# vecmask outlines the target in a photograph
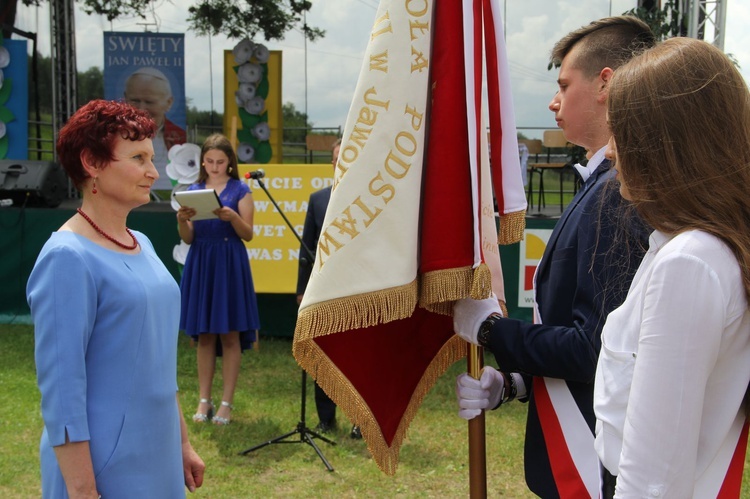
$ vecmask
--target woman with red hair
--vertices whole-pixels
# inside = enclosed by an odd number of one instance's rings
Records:
[[[186,485],[192,492],[201,485],[205,466],[190,444],[177,398],[176,363],[180,294],[178,285],[159,259],[146,235],[126,227],[129,211],[150,201],[150,191],[158,175],[153,163],[154,122],[147,113],[124,103],[95,100],[81,107],[60,131],[57,146],[59,160],[82,195],[81,207],[48,240],[39,255],[27,285],[27,297],[35,327],[35,357],[44,426],[40,447],[43,497],[184,497]]]

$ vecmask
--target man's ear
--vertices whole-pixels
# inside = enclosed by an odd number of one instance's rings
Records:
[[[599,87],[598,98],[597,100],[601,103],[606,103],[608,95],[608,88],[614,72],[611,68],[605,66],[600,72],[598,78]]]

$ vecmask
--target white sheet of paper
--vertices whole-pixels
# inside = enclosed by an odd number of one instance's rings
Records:
[[[197,211],[196,215],[191,218],[191,221],[218,218],[212,211],[222,207],[219,197],[213,189],[198,189],[200,190],[180,191],[174,193],[175,200],[182,206],[193,208]]]

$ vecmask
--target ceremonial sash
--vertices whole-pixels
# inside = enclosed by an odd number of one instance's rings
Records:
[[[748,421],[737,418],[730,432],[731,437],[726,439],[725,443],[707,470],[697,480],[693,497],[697,498],[712,497],[719,499],[736,499],[740,497],[745,458],[748,441]]]
[[[599,460],[594,445],[594,436],[579,409],[565,381],[561,379],[534,376],[533,381],[533,391],[540,423],[544,437],[548,457],[557,489],[562,499],[576,499],[586,497],[596,498],[600,496]],[[541,323],[542,319],[534,296],[534,323]],[[536,271],[533,279],[534,295],[536,289]]]
[[[574,499],[588,497],[599,497],[599,461],[594,446],[594,437],[570,392],[565,381],[560,379],[533,377],[533,387],[535,400],[549,460],[556,486],[561,498]]]

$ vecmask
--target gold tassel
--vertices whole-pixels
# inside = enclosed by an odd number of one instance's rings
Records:
[[[484,263],[482,263],[474,270],[472,282],[469,296],[473,299],[480,300],[488,297],[492,294],[491,281],[491,273],[488,266]]]
[[[503,245],[512,244],[523,240],[526,223],[525,225],[526,211],[521,211],[502,215],[500,217],[498,236],[498,244]]]

